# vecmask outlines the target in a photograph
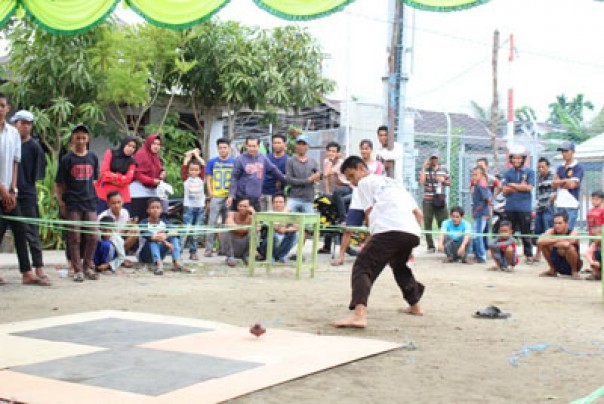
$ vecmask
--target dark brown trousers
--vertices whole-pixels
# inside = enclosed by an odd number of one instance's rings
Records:
[[[359,304],[367,306],[368,299],[372,286],[384,268],[388,263],[391,267],[397,284],[401,290],[404,298],[410,306],[419,302],[425,288],[422,284],[416,281],[411,270],[407,264],[413,248],[419,245],[420,238],[412,234],[398,231],[374,234],[359,254],[353,266],[351,279],[352,287],[352,299],[348,308],[352,310]]]

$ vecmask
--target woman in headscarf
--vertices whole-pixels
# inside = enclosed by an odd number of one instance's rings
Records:
[[[139,221],[147,217],[147,200],[152,197],[157,197],[157,187],[166,174],[159,156],[159,152],[161,148],[161,140],[158,134],[150,134],[141,148],[135,153],[134,157],[138,163],[134,175],[134,180],[130,185],[131,204],[129,209],[131,218],[138,218]]]
[[[97,213],[101,213],[108,208],[107,201],[107,194],[113,191],[118,191],[122,196],[125,208],[127,208],[131,200],[129,185],[133,180],[137,162],[133,156],[137,147],[136,137],[125,137],[121,141],[119,146],[115,149],[107,150],[103,158],[100,171],[100,178],[95,184],[95,188],[98,198]]]

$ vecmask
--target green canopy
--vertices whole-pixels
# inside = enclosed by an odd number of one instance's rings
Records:
[[[14,14],[21,16],[26,13],[43,28],[53,33],[73,34],[85,31],[104,21],[114,10],[121,0],[0,0],[0,26],[4,25]],[[208,19],[226,5],[231,0],[122,0],[125,7],[129,7],[145,19],[154,25],[176,29],[183,29]],[[355,0],[253,0],[257,6],[278,17],[290,20],[308,20],[321,17],[340,11]],[[490,0],[399,0],[407,5],[419,9],[431,11],[452,11],[466,9],[488,2]]]
[[[490,0],[401,0],[406,4],[412,7],[419,9],[431,11],[454,11],[466,9],[474,7],[485,3]]]

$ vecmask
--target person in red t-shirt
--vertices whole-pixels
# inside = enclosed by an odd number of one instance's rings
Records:
[[[594,191],[591,195],[591,200],[592,208],[588,212],[587,216],[588,228],[591,235],[593,229],[597,227],[600,228],[604,222],[604,207],[601,206],[604,201],[604,192],[600,191]]]

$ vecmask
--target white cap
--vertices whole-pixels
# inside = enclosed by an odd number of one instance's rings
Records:
[[[30,112],[26,110],[20,110],[11,118],[10,122],[13,123],[22,120],[30,122],[34,122],[35,120],[34,115]]]

